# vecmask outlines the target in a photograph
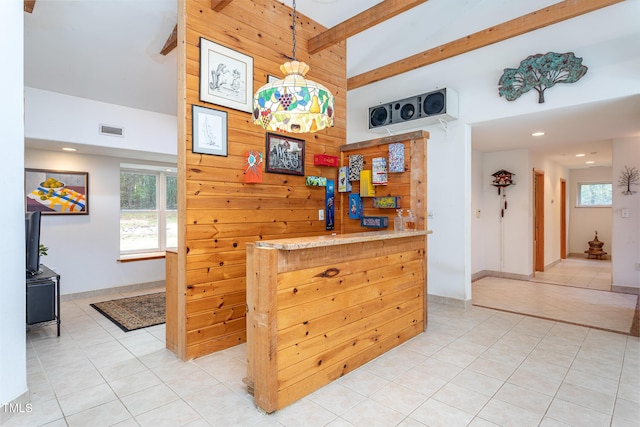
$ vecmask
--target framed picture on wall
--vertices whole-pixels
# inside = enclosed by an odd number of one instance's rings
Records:
[[[27,212],[39,211],[43,214],[52,215],[85,215],[89,213],[88,194],[88,172],[77,172],[41,169],[25,169],[25,192],[26,196],[25,205]]]
[[[266,172],[296,175],[304,175],[305,147],[305,141],[300,139],[290,137],[271,133],[266,133]]]
[[[194,105],[192,107],[192,153],[208,154],[222,156],[227,156],[228,152],[227,123],[227,112]]]
[[[253,105],[253,58],[249,56],[200,37],[200,88],[199,95],[201,101],[207,102],[234,109],[247,112],[252,112]]]

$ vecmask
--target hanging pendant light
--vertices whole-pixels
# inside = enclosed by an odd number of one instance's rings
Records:
[[[254,124],[259,125],[268,131],[295,133],[312,133],[333,126],[334,106],[334,97],[326,87],[313,81],[304,78],[309,69],[307,63],[296,61],[296,0],[293,0],[293,23],[292,27],[293,39],[293,61],[285,63],[279,67],[285,76],[283,79],[270,82],[260,88],[254,95],[253,110]]]

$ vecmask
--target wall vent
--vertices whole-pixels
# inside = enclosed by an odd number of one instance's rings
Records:
[[[99,128],[99,132],[101,135],[116,136],[123,137],[124,133],[124,129],[121,127],[111,126],[100,124]]]

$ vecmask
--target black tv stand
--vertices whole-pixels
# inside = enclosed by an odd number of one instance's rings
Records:
[[[41,326],[53,324],[57,324],[57,336],[60,336],[60,275],[47,267],[41,264],[39,273],[34,275],[28,272],[26,274],[26,324],[29,326]]]

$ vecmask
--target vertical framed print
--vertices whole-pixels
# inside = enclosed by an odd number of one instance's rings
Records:
[[[228,151],[227,132],[227,112],[193,105],[192,108],[192,153],[208,154],[222,156],[227,156]]]

